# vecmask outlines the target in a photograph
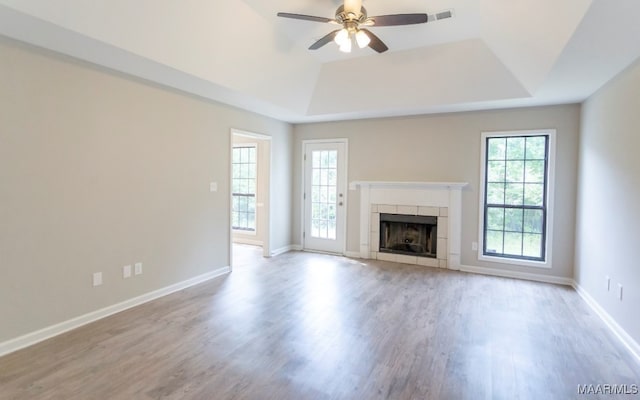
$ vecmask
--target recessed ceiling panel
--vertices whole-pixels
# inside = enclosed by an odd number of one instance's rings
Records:
[[[475,102],[482,100],[495,100],[528,97],[528,93],[519,82],[481,40],[474,39],[449,44],[394,53],[382,58],[369,57],[324,64],[307,114],[312,115],[335,114],[345,110],[362,112],[381,111],[392,109],[414,108]]]

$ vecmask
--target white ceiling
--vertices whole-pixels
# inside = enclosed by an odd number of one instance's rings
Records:
[[[307,50],[313,42],[336,28],[332,25],[276,17],[278,11],[333,17],[340,0],[243,0],[227,1],[195,0],[0,0],[0,34],[213,100],[219,101],[290,122],[304,122],[405,115],[578,102],[582,101],[640,56],[640,0],[409,0],[364,0],[369,16],[399,13],[435,13],[452,8],[455,18],[411,26],[371,28],[391,49],[381,55],[367,48],[343,55],[332,42],[316,52]]]

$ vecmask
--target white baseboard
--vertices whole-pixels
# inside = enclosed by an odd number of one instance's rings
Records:
[[[195,277],[145,294],[71,319],[13,339],[0,343],[0,356],[8,354],[43,341],[48,339],[98,320],[156,299],[215,278],[230,272],[230,267],[223,267]]]
[[[277,256],[286,253],[290,251],[299,251],[303,248],[299,245],[288,245],[275,250],[271,250],[271,256]]]
[[[360,259],[361,257],[361,253],[358,251],[354,252],[350,251],[346,251],[348,252],[345,252],[345,256],[349,258],[355,258]]]
[[[589,306],[602,320],[607,326],[618,338],[638,361],[640,362],[640,344],[633,339],[614,319],[589,293],[576,282],[574,281],[572,285],[577,292]]]
[[[573,286],[573,279],[569,278],[538,274],[513,271],[492,268],[462,265],[461,265],[459,270],[463,272],[467,272],[479,274],[511,278],[526,280],[570,286]]]

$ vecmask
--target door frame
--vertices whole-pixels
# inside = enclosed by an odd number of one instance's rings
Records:
[[[333,138],[329,139],[316,139],[302,140],[301,155],[301,171],[302,171],[300,199],[301,204],[300,211],[301,212],[300,219],[301,223],[299,235],[302,251],[308,251],[305,246],[305,242],[306,210],[305,192],[306,188],[306,167],[305,152],[307,144],[319,144],[340,143],[344,145],[344,178],[344,205],[345,209],[344,216],[344,220],[338,228],[342,234],[342,242],[340,245],[341,250],[340,254],[344,255],[346,254],[348,207],[348,189],[349,185],[348,180],[349,176],[348,171],[348,163],[349,147],[347,138]]]
[[[270,203],[272,188],[272,137],[268,135],[232,128],[230,129],[229,158],[229,178],[228,182],[229,204],[229,230],[228,234],[229,242],[229,265],[232,272],[233,268],[233,240],[232,217],[232,206],[233,202],[232,189],[231,185],[233,176],[232,161],[234,142],[234,136],[249,138],[261,141],[265,141],[269,143],[266,150],[267,166],[268,170],[266,175],[268,180],[267,190],[264,194],[264,205],[261,212],[263,220],[264,227],[263,250],[263,257],[271,257],[271,238],[272,234],[271,215],[271,207]],[[258,164],[256,168],[265,167],[264,165]],[[262,158],[259,154],[258,161]]]

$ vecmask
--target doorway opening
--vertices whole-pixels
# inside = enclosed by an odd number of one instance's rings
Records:
[[[230,264],[232,268],[236,265],[234,259],[241,263],[259,253],[264,257],[270,257],[270,211],[271,137],[266,135],[231,129],[230,170]]]

